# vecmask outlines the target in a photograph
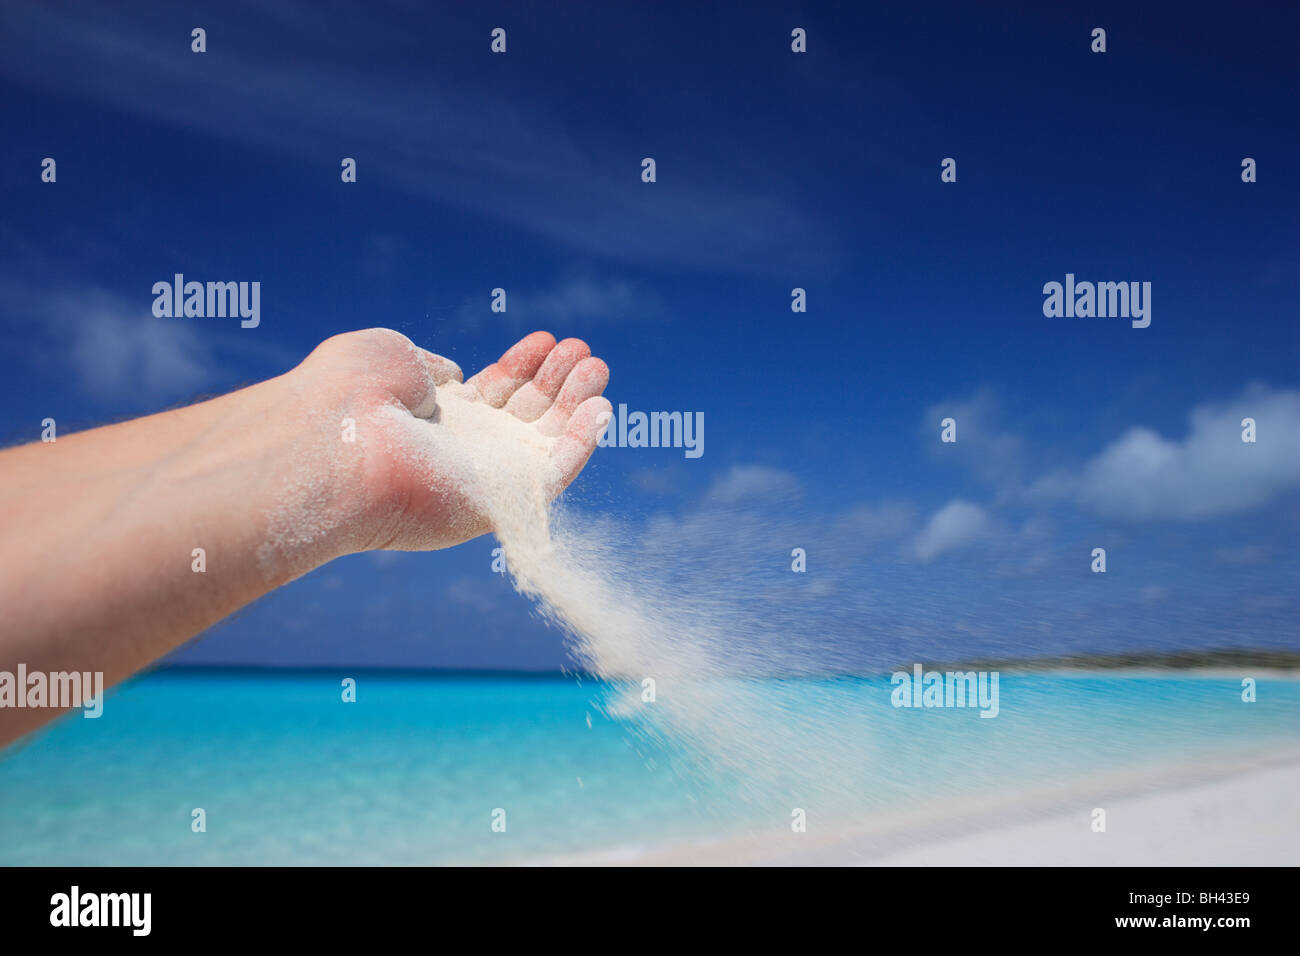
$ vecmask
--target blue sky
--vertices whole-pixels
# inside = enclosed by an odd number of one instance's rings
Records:
[[[572,492],[573,507],[619,519],[629,540],[709,566],[719,591],[743,587],[735,575],[771,575],[780,613],[857,666],[969,654],[1296,645],[1300,445],[1295,283],[1300,250],[1294,45],[1300,13],[1197,5],[986,10],[966,3],[897,10],[783,4],[517,5],[132,4],[121,10],[9,1],[0,12],[0,193],[0,324],[4,337],[0,440],[34,440],[48,415],[66,431],[170,406],[280,373],[334,332],[385,324],[475,370],[533,327],[586,338],[613,369],[609,397],[634,409],[703,411],[706,454],[688,461],[678,449],[601,448]],[[237,615],[176,656],[187,662],[549,668],[565,662],[561,643],[491,569],[490,539],[446,553],[357,556],[332,564]],[[196,279],[261,281],[262,322],[153,318],[151,286],[178,271]],[[1043,283],[1078,279],[1152,282],[1152,322],[1043,316]],[[794,546],[809,550],[808,574],[788,572]],[[957,418],[958,443],[939,443],[939,420]],[[339,182],[342,157],[358,159],[358,183]],[[1089,553],[1107,548],[1108,574],[1091,575]],[[1239,442],[1243,416],[1258,420],[1257,444]],[[505,27],[508,53],[489,53],[489,32]],[[808,290],[807,314],[790,312],[792,287]],[[489,311],[492,288],[508,290],[509,312]],[[807,29],[808,53],[790,52],[792,28]],[[942,158],[957,159],[957,183],[940,183]],[[1241,182],[1242,157],[1257,159],[1258,183]],[[206,28],[208,53],[189,51],[194,26]],[[1108,52],[1090,53],[1090,32],[1105,27]],[[39,181],[45,156],[58,160],[56,184]],[[658,182],[640,182],[644,156],[656,158]]]

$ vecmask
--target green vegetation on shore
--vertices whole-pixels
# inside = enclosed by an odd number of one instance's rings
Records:
[[[1118,654],[1085,654],[1023,659],[980,659],[964,661],[958,664],[937,664],[929,665],[938,670],[959,669],[966,670],[1035,671],[1069,669],[1085,670],[1138,669],[1178,670],[1228,668],[1254,668],[1278,670],[1300,670],[1300,651],[1252,649],[1224,649],[1174,652],[1133,652]]]

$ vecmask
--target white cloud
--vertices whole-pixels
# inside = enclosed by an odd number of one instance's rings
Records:
[[[802,490],[797,478],[788,472],[771,467],[754,465],[742,466],[738,465],[732,467],[726,474],[716,481],[708,493],[707,500],[710,504],[732,505],[758,501],[778,501],[798,497]]]
[[[102,399],[142,400],[148,402],[189,397],[213,381],[212,352],[194,323],[154,317],[151,310],[152,298],[144,294],[136,304],[94,287],[48,292],[3,281],[0,291],[13,314],[21,314],[42,332],[37,347],[45,358],[65,367],[75,378],[75,386],[87,395]]]
[[[1076,489],[1080,503],[1105,517],[1133,520],[1202,519],[1249,511],[1267,504],[1287,490],[1300,486],[1300,392],[1254,386],[1229,402],[1197,406],[1190,414],[1188,434],[1180,441],[1169,439],[1146,427],[1132,427],[1085,466]],[[1257,421],[1257,442],[1242,442],[1242,419],[1249,417]]]
[[[671,468],[667,468],[662,467],[647,467],[634,469],[628,473],[628,480],[644,493],[656,495],[664,495],[677,491],[680,484],[680,471]]]
[[[919,560],[928,562],[946,553],[968,546],[989,532],[992,524],[986,511],[977,505],[957,498],[935,512],[913,543],[913,553]]]
[[[662,311],[659,301],[650,293],[624,280],[611,279],[605,280],[589,277],[574,277],[554,289],[530,296],[526,294],[519,296],[527,318],[558,322],[571,320],[635,318],[658,314]]]
[[[69,335],[69,357],[82,385],[89,394],[104,396],[141,395],[148,397],[188,395],[209,381],[208,353],[194,327],[154,317],[148,308],[128,309],[121,303],[103,295],[84,303],[65,302],[67,308],[80,311],[80,317],[74,319],[71,313],[65,327]]]
[[[489,298],[486,294],[476,300],[462,302],[455,314],[462,328],[472,329],[489,320],[495,328],[510,321],[521,327],[536,328],[551,326],[562,338],[566,327],[575,322],[646,320],[662,317],[667,312],[662,300],[653,292],[637,284],[619,278],[602,278],[585,274],[571,277],[550,288],[535,291],[507,289],[507,310],[504,315],[491,311]]]
[[[899,537],[905,534],[912,525],[914,509],[910,504],[898,502],[883,502],[877,505],[865,504],[855,505],[838,516],[833,523],[836,531],[854,541],[866,544]]]
[[[926,410],[921,426],[921,436],[934,457],[957,463],[966,468],[979,480],[1007,494],[1020,483],[1024,466],[1024,444],[1020,437],[1001,428],[1002,412],[1000,402],[992,389],[984,386],[967,399],[946,401],[932,405]],[[956,442],[948,443],[941,442],[941,421],[951,417],[956,423]]]
[[[1246,544],[1238,546],[1222,547],[1215,550],[1214,557],[1219,564],[1242,567],[1263,565],[1272,560],[1274,553],[1273,549],[1265,545],[1259,544]]]

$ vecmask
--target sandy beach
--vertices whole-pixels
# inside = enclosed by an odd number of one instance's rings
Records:
[[[1226,779],[1118,799],[1107,805],[1107,831],[1092,833],[1087,812],[1060,814],[995,831],[977,833],[889,854],[875,861],[878,865],[1023,865],[1168,866],[1223,865],[1286,866],[1300,862],[1300,761],[1283,766],[1249,771]]]
[[[782,831],[657,849],[627,847],[548,861],[552,863],[594,865],[996,866],[1295,865],[1300,859],[1300,750],[1262,757],[1224,758],[1212,765],[1175,763],[1139,772],[1129,771],[1098,777],[1087,783],[979,800],[953,801],[833,828],[821,834],[814,820],[802,835]],[[1106,831],[1094,832],[1092,821],[1095,808],[1106,810]]]

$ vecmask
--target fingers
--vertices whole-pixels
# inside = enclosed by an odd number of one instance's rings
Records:
[[[554,337],[548,332],[538,331],[527,336],[508,349],[498,361],[488,366],[471,378],[466,384],[474,387],[483,401],[494,407],[501,408],[515,391],[535,376],[549,354],[556,346]]]
[[[592,454],[612,415],[612,407],[609,401],[602,397],[590,397],[581,402],[569,418],[563,431],[552,449],[552,476],[548,488],[549,496],[554,497],[564,490],[580,472]]]
[[[609,369],[600,358],[588,357],[577,363],[567,377],[554,402],[538,422],[538,428],[544,435],[557,436],[562,434],[575,412],[585,401],[602,393],[609,380]]]
[[[590,357],[590,349],[584,341],[574,338],[569,338],[562,341],[552,349],[533,379],[520,387],[510,398],[505,407],[507,411],[523,421],[530,422],[537,420],[550,408],[570,373],[579,362]]]
[[[424,349],[420,349],[428,364],[430,373],[436,386],[442,386],[452,381],[463,382],[463,373],[459,366],[453,361]]]

